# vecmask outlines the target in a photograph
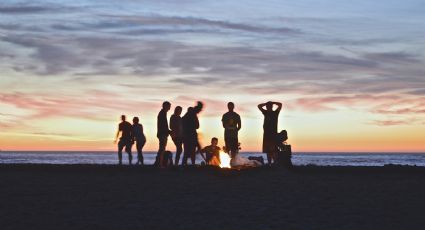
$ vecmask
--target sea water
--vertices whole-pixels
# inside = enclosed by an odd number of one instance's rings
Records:
[[[307,165],[330,166],[382,166],[390,164],[398,165],[425,166],[425,153],[325,153],[307,153],[294,153],[292,160],[294,165]],[[116,152],[76,152],[54,151],[45,152],[35,151],[4,151],[0,153],[0,164],[117,164],[118,158]],[[144,158],[145,164],[154,164],[156,153],[152,152],[144,152]],[[266,162],[266,155],[262,153],[254,153],[240,153],[243,157],[256,156],[262,156]],[[128,157],[126,153],[123,153],[123,163],[128,165]],[[137,154],[133,154],[133,162],[137,161]],[[202,162],[202,159],[198,154],[197,159],[197,163]]]

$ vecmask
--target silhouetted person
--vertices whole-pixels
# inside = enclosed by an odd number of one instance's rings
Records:
[[[288,138],[287,130],[283,130],[277,134],[276,137],[277,146],[278,150],[277,159],[277,163],[281,166],[288,168],[292,168],[293,166],[291,159],[292,158],[292,154],[291,145],[288,145],[286,142]]]
[[[182,107],[178,106],[174,109],[174,113],[170,118],[170,122],[171,136],[176,148],[175,165],[177,166],[179,163],[180,157],[183,150],[183,127],[181,115],[182,111]]]
[[[118,153],[119,163],[121,166],[122,162],[122,151],[124,147],[126,149],[124,150],[128,153],[129,161],[130,166],[132,163],[132,156],[131,152],[132,142],[132,125],[128,122],[126,120],[126,116],[122,114],[121,118],[122,122],[119,124],[114,143],[116,143],[118,138],[121,132],[121,135],[120,139],[118,143]]]
[[[238,132],[241,128],[241,119],[239,115],[235,112],[234,111],[234,107],[235,107],[233,102],[229,102],[227,106],[229,111],[224,114],[222,118],[222,124],[225,130],[224,134],[226,150],[230,153],[233,159],[238,152],[238,142],[239,144],[238,137]]]
[[[288,139],[288,135],[286,130],[281,130],[281,132],[277,133],[276,138],[276,143],[279,151],[280,150],[281,150],[285,148],[286,142]]]
[[[263,128],[264,132],[263,139],[263,152],[267,154],[267,157],[269,165],[272,163],[272,159],[275,163],[276,159],[276,154],[278,150],[277,147],[276,139],[278,123],[278,117],[282,107],[282,103],[274,102],[270,102],[259,104],[258,107],[264,116],[264,121]],[[277,109],[273,110],[273,105],[277,105]],[[266,109],[263,109],[265,105]]]
[[[197,114],[202,111],[203,106],[202,102],[197,102],[197,105],[194,107],[189,107],[187,113],[183,116],[182,120],[183,128],[183,140],[184,148],[183,165],[187,165],[187,161],[190,156],[192,164],[194,166],[196,159],[196,152],[197,148],[200,150],[198,139],[197,129],[199,128],[199,120]]]
[[[138,153],[137,158],[138,159],[136,164],[139,164],[144,165],[144,161],[143,157],[142,150],[146,142],[146,137],[145,137],[143,128],[142,124],[139,123],[139,119],[138,117],[134,117],[133,119],[132,132],[133,141],[132,139],[133,144],[135,141],[136,145],[137,153]]]
[[[157,137],[159,141],[159,147],[156,160],[155,165],[158,165],[160,167],[164,167],[164,152],[166,149],[169,134],[170,134],[169,126],[168,125],[167,112],[170,110],[171,106],[170,102],[166,101],[164,102],[163,102],[161,111],[158,113],[157,120]]]
[[[220,160],[219,153],[221,149],[220,148],[218,145],[218,139],[215,137],[214,136],[211,140],[211,145],[204,147],[201,151],[201,153],[205,153],[206,154],[206,158],[205,158],[207,166],[208,165],[213,165],[217,166],[220,165]]]

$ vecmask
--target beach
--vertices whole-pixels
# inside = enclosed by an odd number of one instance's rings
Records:
[[[178,168],[161,170],[148,166],[142,168],[137,167],[106,165],[52,165],[2,164],[0,168],[0,219],[1,229],[210,229],[419,229],[425,226],[423,215],[425,208],[425,167],[394,166],[376,167],[329,167],[299,166],[290,171],[276,168],[256,168],[240,170],[231,170],[202,167]]]

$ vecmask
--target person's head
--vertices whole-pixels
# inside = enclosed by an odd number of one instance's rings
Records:
[[[140,123],[139,122],[139,118],[138,117],[134,117],[133,119],[133,123],[136,124]]]
[[[218,138],[214,137],[211,139],[211,145],[213,146],[217,146],[218,144]]]
[[[177,106],[176,108],[175,106],[174,114],[178,116],[180,116],[182,112],[182,107],[181,106]]]
[[[121,115],[121,120],[124,121],[126,120],[126,116],[125,115]]]
[[[166,101],[164,102],[163,102],[162,106],[163,110],[168,111],[169,111],[171,107],[171,103],[167,101]]]
[[[270,101],[266,103],[266,108],[268,111],[272,111],[273,107],[273,103]]]
[[[233,111],[235,106],[233,102],[229,102],[227,105],[229,111],[232,112]]]

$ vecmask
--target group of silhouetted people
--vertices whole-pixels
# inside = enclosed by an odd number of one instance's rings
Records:
[[[194,166],[196,159],[196,154],[201,154],[206,164],[213,165],[220,165],[219,153],[221,149],[218,145],[218,139],[214,137],[211,141],[211,145],[202,148],[199,143],[197,129],[199,129],[199,123],[198,114],[203,110],[203,103],[198,101],[196,105],[188,108],[185,114],[181,116],[183,109],[181,106],[176,106],[168,122],[167,114],[171,107],[171,103],[165,100],[157,117],[157,136],[159,143],[159,147],[154,165],[162,168],[174,165],[179,165],[182,152],[183,154],[181,165],[186,166],[189,158]],[[283,104],[276,102],[268,102],[257,105],[264,116],[264,121],[263,128],[264,132],[263,139],[263,152],[267,154],[268,163],[276,162],[277,153],[282,147],[282,142],[287,140],[287,136],[286,131],[277,132],[278,122],[278,117]],[[132,147],[135,143],[138,154],[136,164],[144,164],[142,151],[146,142],[146,138],[143,131],[143,126],[139,122],[139,117],[133,117],[133,125],[126,121],[126,116],[122,114],[115,141],[116,143],[120,133],[122,133],[118,142],[118,152],[119,164],[122,164],[122,154],[123,148],[128,155],[130,166],[132,163]],[[238,154],[240,147],[238,133],[242,126],[240,115],[234,111],[235,107],[233,102],[227,103],[228,111],[222,117],[222,123],[224,130],[225,151],[233,158]],[[176,147],[176,152],[174,162],[173,159],[173,154],[167,150],[167,146],[169,135]],[[277,106],[275,110],[272,107]]]

